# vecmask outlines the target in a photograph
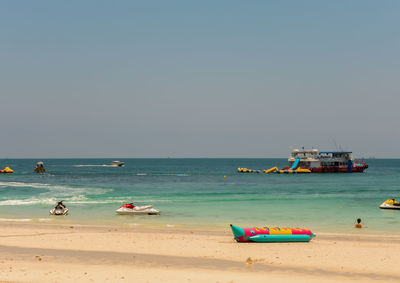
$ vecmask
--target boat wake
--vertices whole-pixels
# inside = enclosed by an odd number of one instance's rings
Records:
[[[112,167],[112,166],[104,164],[83,164],[79,165],[73,165],[73,167]]]
[[[111,191],[110,189],[99,188],[89,187],[78,187],[66,185],[55,185],[43,183],[34,183],[14,182],[0,182],[0,189],[9,187],[20,188],[29,188],[49,190],[49,191],[66,194],[67,196],[88,193],[92,195],[97,195],[104,194]]]
[[[59,201],[59,198],[32,198],[28,199],[17,199],[0,201],[0,206],[14,206],[35,205],[47,205],[51,204],[52,205],[58,201]],[[67,197],[63,197],[64,202],[71,204],[111,204],[116,203],[114,204],[119,204],[125,201],[125,199],[117,199],[95,200],[91,200],[83,196],[79,196],[77,197],[73,197],[69,198]]]

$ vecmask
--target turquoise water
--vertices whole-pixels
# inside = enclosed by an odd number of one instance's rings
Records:
[[[46,221],[72,223],[117,224],[203,225],[221,227],[233,223],[240,225],[300,226],[330,232],[351,230],[355,219],[359,217],[368,225],[370,231],[387,231],[400,232],[400,211],[382,210],[377,207],[388,198],[400,198],[400,159],[378,159],[366,160],[370,166],[364,174],[301,174],[297,175],[261,174],[237,174],[235,168],[242,167],[257,169],[267,169],[274,166],[282,167],[287,165],[287,159],[123,159],[125,167],[107,167],[102,165],[111,163],[112,159],[55,159],[43,160],[48,173],[41,175],[33,172],[33,167],[38,160],[25,159],[1,160],[0,167],[9,166],[17,172],[9,175],[0,174],[0,220],[14,219],[20,221]],[[117,216],[114,211],[122,204],[131,201],[138,205],[152,204],[163,213],[158,216]],[[48,212],[57,200],[62,199],[70,209],[69,215],[64,217],[49,216]]]

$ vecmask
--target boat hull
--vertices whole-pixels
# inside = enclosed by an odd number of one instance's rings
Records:
[[[52,208],[54,209],[50,210],[50,214],[52,215],[56,215],[58,216],[63,215],[67,215],[69,210],[68,208],[60,209]]]
[[[250,237],[249,240],[253,242],[264,242],[268,243],[281,242],[309,242],[312,238],[312,236],[308,235],[258,235],[256,236]]]
[[[400,207],[396,206],[398,207],[394,206],[381,206],[378,208],[383,209],[398,210],[400,210]]]
[[[348,167],[333,167],[335,166],[329,167],[324,167],[308,168],[310,169],[312,173],[360,173],[364,172],[364,170],[368,168],[368,165],[364,165],[366,166],[354,166],[350,172],[348,169]]]
[[[145,206],[141,207],[137,207],[131,208],[122,207],[116,210],[116,213],[120,215],[156,215],[160,214],[160,210],[155,209],[151,206]]]
[[[378,207],[381,209],[387,209],[396,210],[400,210],[400,203],[398,202],[394,202],[390,200],[388,200],[384,202]]]

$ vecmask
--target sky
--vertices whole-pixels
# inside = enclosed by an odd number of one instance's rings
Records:
[[[400,1],[357,0],[319,1],[206,1],[12,1],[2,0],[0,4],[0,131],[1,141],[0,158],[80,158],[213,157],[288,157],[291,147],[317,148],[323,150],[343,149],[353,151],[356,157],[400,158]]]

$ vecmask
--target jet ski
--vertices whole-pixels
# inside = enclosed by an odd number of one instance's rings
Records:
[[[379,208],[384,209],[400,209],[400,202],[396,201],[394,200],[396,199],[389,199],[387,200],[380,205]]]
[[[44,173],[46,171],[44,167],[44,163],[41,161],[40,161],[36,164],[36,168],[35,166],[34,171],[37,173]]]
[[[66,208],[62,208],[58,207],[56,208],[54,208],[50,210],[50,214],[53,215],[65,215],[67,214],[69,209],[65,207]]]
[[[60,201],[54,208],[50,210],[50,214],[53,215],[65,215],[67,214],[69,209],[61,202],[63,201]]]
[[[136,215],[141,215],[145,214],[150,215],[155,215],[160,214],[160,210],[154,209],[152,205],[140,206],[136,206],[132,204],[134,203],[129,203],[122,205],[118,210],[117,208],[116,213],[122,215],[127,215],[131,214]]]

